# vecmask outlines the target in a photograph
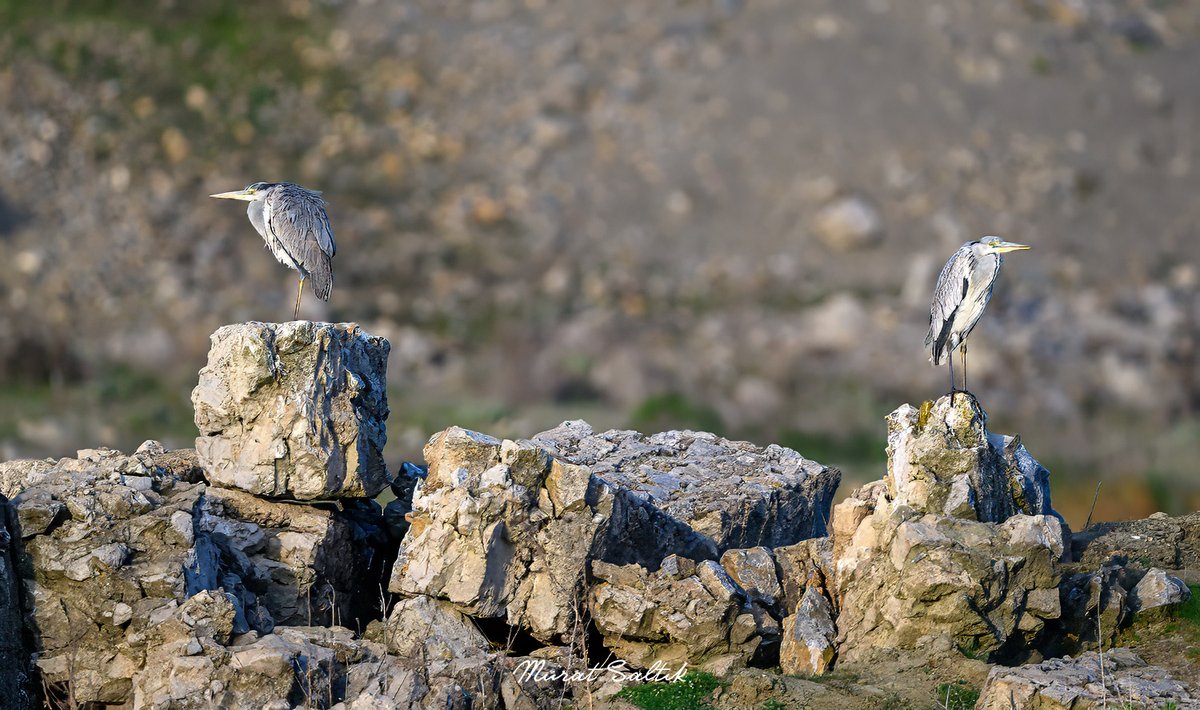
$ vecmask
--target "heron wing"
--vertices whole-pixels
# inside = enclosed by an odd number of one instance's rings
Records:
[[[328,300],[332,287],[332,258],[336,252],[336,246],[331,225],[322,200],[316,193],[294,185],[284,185],[278,194],[268,199],[268,208],[265,212],[267,226],[283,248],[310,281],[313,292],[323,300]]]
[[[956,313],[961,305],[969,290],[971,275],[975,267],[975,256],[968,245],[957,250],[947,262],[940,274],[935,288],[930,310],[930,328],[925,341],[926,346],[931,346],[931,359],[934,364],[939,364],[949,342]]]

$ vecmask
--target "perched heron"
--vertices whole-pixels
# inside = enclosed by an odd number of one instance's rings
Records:
[[[941,272],[936,285],[930,309],[930,329],[924,343],[931,348],[930,362],[939,366],[944,355],[948,356],[950,368],[951,394],[957,392],[953,369],[953,352],[956,347],[961,350],[963,375],[963,391],[967,390],[966,373],[966,340],[988,304],[1003,261],[1002,253],[1029,249],[1029,246],[1005,241],[995,236],[988,236],[964,244],[950,258]]]
[[[214,198],[248,201],[247,212],[250,221],[278,261],[299,273],[300,279],[293,317],[297,319],[305,280],[311,277],[312,289],[320,300],[328,301],[332,286],[332,259],[336,251],[333,231],[320,192],[309,190],[293,183],[274,183],[256,182],[241,190],[210,195]]]

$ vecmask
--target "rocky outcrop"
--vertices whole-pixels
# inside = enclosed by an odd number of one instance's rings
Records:
[[[1191,597],[1191,591],[1183,581],[1158,568],[1151,568],[1138,582],[1130,592],[1128,600],[1131,611],[1137,614],[1147,614],[1187,602]]]
[[[586,595],[584,587],[589,561],[639,565],[646,574],[656,570],[664,558],[674,554],[694,560],[712,560],[735,542],[789,540],[824,530],[824,511],[840,474],[778,446],[762,449],[696,432],[669,432],[648,437],[630,431],[595,434],[583,422],[571,422],[526,441],[503,441],[455,427],[433,436],[424,451],[429,474],[413,486],[411,529],[404,539],[388,589],[406,595],[424,594],[447,600],[469,615],[488,618],[503,617],[512,625],[527,628],[536,637],[549,642],[571,632]],[[775,573],[769,554],[762,558],[771,578]]]
[[[32,576],[25,581],[33,605],[32,630],[38,642],[38,668],[49,685],[68,687],[75,702],[128,703],[139,686],[152,698],[165,692],[142,673],[178,666],[177,676],[204,676],[209,667],[196,658],[195,646],[221,645],[229,634],[267,634],[279,624],[355,622],[378,612],[386,553],[377,505],[347,501],[343,511],[260,499],[238,491],[211,488],[176,477],[175,472],[188,473],[196,464],[195,452],[166,452],[151,441],[130,457],[111,450],[80,451],[80,458],[33,465],[16,461],[6,466],[8,472],[22,471],[22,489],[13,502]],[[163,658],[179,649],[164,646],[160,625],[181,614],[220,620],[204,626],[226,631],[189,641],[180,661]],[[208,675],[226,689],[237,684],[231,678]],[[212,650],[214,670],[224,655]],[[172,687],[191,688],[176,678]]]
[[[846,660],[865,660],[881,649],[925,650],[953,645],[973,655],[988,655],[1035,638],[1049,621],[1061,616],[1058,587],[1061,575],[1058,563],[1064,552],[1064,526],[1050,509],[1042,469],[1016,441],[989,434],[984,427],[987,419],[971,395],[961,394],[924,405],[920,410],[904,405],[889,417],[889,466],[886,480],[865,486],[835,508],[833,516],[833,596],[836,601],[839,656]]]
[[[253,322],[222,327],[212,335],[209,356],[192,396],[196,425],[200,432],[195,445],[202,466],[213,485],[240,489],[259,496],[305,500],[376,496],[388,483],[382,452],[386,440],[385,421],[387,417],[386,368],[390,346],[387,340],[366,334],[356,325],[298,321],[279,324]]]
[[[905,404],[888,416],[888,498],[895,507],[908,507],[919,511],[987,522],[1002,522],[1014,515],[1056,515],[1050,505],[1048,471],[1033,459],[1017,437],[992,434],[986,430],[986,415],[971,394],[963,393],[955,397],[945,396],[918,409]]]
[[[991,672],[975,707],[981,710],[990,710],[1070,708],[1074,710],[1096,710],[1107,707],[1191,707],[1195,698],[1184,684],[1175,680],[1161,668],[1149,666],[1129,649],[1117,648],[1102,653],[1088,652],[1074,659],[1069,657],[1053,659],[1032,665],[1013,667],[996,666]]]
[[[657,663],[676,669],[683,663],[722,673],[749,660],[759,644],[755,617],[744,611],[746,597],[721,566],[710,560],[699,562],[670,555],[654,574],[635,564],[619,566],[597,561],[591,567],[597,582],[591,589],[589,604],[593,621],[605,640],[605,646],[619,658],[639,668],[648,668]]]

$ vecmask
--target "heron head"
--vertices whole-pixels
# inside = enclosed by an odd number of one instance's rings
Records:
[[[263,182],[256,182],[249,185],[242,190],[238,190],[210,195],[213,198],[238,200],[252,202],[263,198],[272,184]]]
[[[985,253],[1002,254],[1007,252],[1030,249],[1030,246],[1016,243],[1008,242],[997,236],[987,236],[980,239],[978,243]]]

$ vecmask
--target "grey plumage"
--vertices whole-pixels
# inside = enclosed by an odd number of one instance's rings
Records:
[[[250,221],[277,260],[300,273],[300,291],[297,296],[296,309],[297,315],[304,281],[311,280],[313,290],[320,299],[328,302],[333,284],[332,263],[336,250],[333,232],[324,202],[319,193],[292,183],[272,183],[256,182],[239,191],[216,194],[211,197],[248,201],[247,212]]]
[[[964,244],[952,255],[939,275],[930,308],[930,327],[924,344],[930,348],[930,361],[935,365],[940,365],[944,356],[949,354],[952,392],[955,387],[953,372],[953,352],[955,348],[962,348],[965,390],[965,378],[966,354],[965,341],[983,313],[989,301],[1003,261],[1002,253],[1030,248],[1024,245],[1006,242],[997,237],[989,236]]]

